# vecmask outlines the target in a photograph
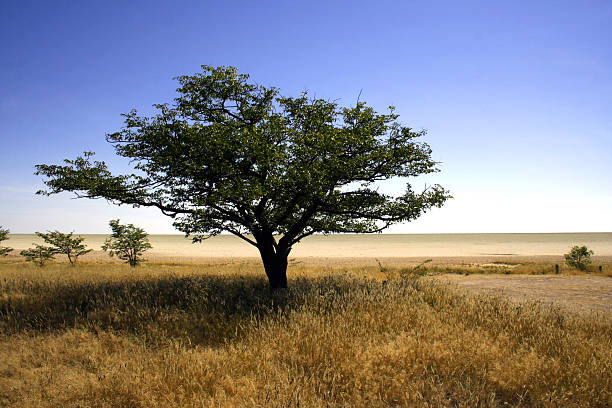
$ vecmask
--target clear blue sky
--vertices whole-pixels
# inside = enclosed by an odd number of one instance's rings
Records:
[[[72,200],[69,194],[47,197],[33,195],[43,185],[33,173],[35,163],[56,163],[90,149],[117,169],[125,168],[106,143],[103,136],[122,127],[120,114],[133,108],[150,113],[152,103],[170,102],[175,95],[175,75],[196,73],[201,65],[234,65],[261,84],[279,87],[284,95],[297,95],[302,89],[345,105],[354,104],[358,96],[380,111],[394,104],[403,123],[429,132],[427,138],[443,171],[414,185],[437,182],[450,189],[456,199],[412,223],[395,227],[391,232],[519,232],[612,231],[612,1],[594,1],[325,1],[321,2],[209,1],[23,1],[3,2],[0,14],[0,223],[18,234],[51,229],[103,234],[111,217],[138,224],[152,233],[173,232],[169,219],[153,210],[110,206],[104,201]],[[391,191],[400,187],[393,183],[382,187]]]

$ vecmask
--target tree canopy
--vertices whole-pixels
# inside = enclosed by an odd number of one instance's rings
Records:
[[[140,115],[134,110],[124,115],[125,125],[121,130],[107,135],[107,141],[113,145],[117,155],[129,159],[135,169],[132,174],[113,175],[105,162],[94,160],[90,151],[61,165],[38,164],[36,174],[44,176],[48,189],[39,193],[48,195],[66,191],[75,192],[78,197],[104,198],[114,203],[158,208],[164,214],[174,218],[174,227],[196,239],[225,232],[234,234],[259,249],[271,287],[286,287],[287,257],[294,244],[314,233],[371,233],[381,231],[393,224],[415,219],[433,206],[441,206],[450,196],[442,186],[434,185],[416,193],[407,182],[403,195],[391,196],[378,191],[376,182],[393,178],[407,178],[438,171],[430,147],[419,139],[426,133],[400,124],[392,106],[387,113],[378,113],[364,102],[357,102],[353,107],[342,107],[334,102],[310,97],[306,92],[297,97],[282,97],[277,89],[249,82],[249,76],[238,72],[236,68],[203,66],[202,73],[177,78],[180,85],[174,103],[154,105],[158,113],[150,117]]]

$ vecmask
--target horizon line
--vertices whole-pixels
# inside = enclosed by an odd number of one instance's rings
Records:
[[[549,231],[547,232],[418,232],[396,233],[387,232],[369,233],[335,233],[323,234],[319,233],[314,235],[318,236],[335,235],[463,235],[478,234],[482,235],[487,234],[610,234],[612,231],[569,231],[553,232]],[[181,233],[148,233],[149,236],[182,236],[186,238],[189,237]],[[111,233],[97,233],[81,232],[71,231],[77,235],[111,235]],[[9,232],[8,236],[15,235],[36,235],[36,232]],[[214,236],[236,236],[234,234],[228,233],[223,233]]]

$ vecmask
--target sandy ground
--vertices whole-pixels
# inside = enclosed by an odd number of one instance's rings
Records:
[[[506,296],[518,301],[533,300],[554,304],[573,311],[584,312],[589,312],[593,311],[600,312],[612,317],[612,278],[600,276],[541,276],[519,275],[444,275],[439,278],[457,284],[461,288],[475,292]]]
[[[309,237],[293,247],[291,256],[301,258],[400,258],[423,257],[431,258],[440,257],[499,257],[562,256],[574,245],[585,245],[595,251],[596,256],[612,256],[612,233],[567,233],[563,234],[337,234],[325,236],[319,235]],[[206,240],[199,244],[192,244],[190,240],[181,235],[151,235],[150,238],[153,249],[148,252],[152,256],[186,258],[231,258],[258,257],[259,253],[256,248],[237,237],[228,235],[217,236]],[[11,234],[9,240],[3,242],[2,246],[8,246],[20,250],[30,247],[33,242],[42,243],[42,239],[30,234]],[[88,235],[83,236],[88,247],[99,250],[105,239],[106,235]]]
[[[337,269],[342,268],[383,266],[390,268],[398,268],[413,267],[427,261],[427,266],[443,266],[456,267],[493,265],[506,262],[510,268],[519,263],[537,263],[550,264],[551,272],[554,264],[564,264],[564,259],[562,255],[505,256],[499,255],[477,256],[348,256],[342,252],[334,256],[293,256],[293,252],[289,257],[289,266],[320,267]],[[240,253],[222,257],[209,254],[205,255],[179,254],[153,250],[144,253],[144,257],[150,263],[206,264],[254,264],[261,265],[261,257],[257,254],[246,256]],[[110,258],[107,253],[100,250],[94,250],[78,259],[84,262],[104,263],[111,262],[118,263],[123,262],[115,258]],[[593,256],[593,264],[603,264],[609,267],[612,262],[612,256]],[[22,262],[24,258],[19,255],[18,249],[8,255],[4,260],[11,262]],[[64,256],[57,255],[54,262],[68,262]]]

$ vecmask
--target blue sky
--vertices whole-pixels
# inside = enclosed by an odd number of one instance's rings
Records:
[[[358,97],[381,111],[394,104],[404,124],[429,131],[425,140],[432,146],[435,159],[441,161],[441,174],[413,181],[415,186],[438,182],[452,191],[454,200],[411,223],[392,228],[391,233],[612,231],[612,2],[608,1],[393,1],[329,1],[321,2],[124,1],[86,2],[72,1],[4,2],[0,10],[0,224],[19,234],[52,229],[104,234],[112,217],[137,224],[152,233],[173,233],[170,220],[153,210],[111,206],[104,201],[73,200],[69,194],[47,197],[33,195],[43,184],[33,173],[35,163],[56,163],[90,149],[116,169],[126,168],[105,142],[104,135],[122,127],[120,114],[135,108],[146,114],[154,103],[170,102],[175,95],[175,75],[196,73],[201,65],[234,65],[263,85],[279,87],[284,95],[296,95],[302,90],[350,106]],[[393,192],[402,187],[396,182],[380,187]]]

